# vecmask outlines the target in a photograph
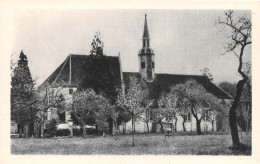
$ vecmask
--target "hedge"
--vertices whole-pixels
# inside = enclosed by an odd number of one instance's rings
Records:
[[[68,129],[60,129],[56,131],[56,136],[69,136],[70,134],[70,130]]]

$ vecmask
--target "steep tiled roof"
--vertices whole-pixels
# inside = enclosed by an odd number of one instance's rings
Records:
[[[92,63],[90,62],[100,57],[89,55],[80,55],[70,54],[65,60],[45,81],[41,86],[42,86],[48,83],[51,87],[70,86],[78,86],[81,82],[85,75],[84,72],[84,67],[85,69],[87,64],[91,64]],[[119,58],[115,56],[104,56],[105,60],[107,60],[109,64],[109,68],[106,70],[110,71],[113,77],[116,84],[114,85],[120,85],[120,75]]]
[[[85,55],[76,55],[70,54],[65,60],[47,79],[42,85],[48,83],[51,87],[70,86],[78,86],[85,77],[84,69],[88,64],[92,64],[91,60],[92,61],[98,58],[97,56]],[[216,97],[226,99],[231,99],[232,97],[227,93],[217,86],[211,82],[209,80],[206,76],[192,75],[163,74],[156,74],[153,82],[146,84],[148,85],[151,98],[155,99],[159,98],[160,94],[163,92],[168,92],[171,86],[181,83],[185,83],[188,79],[193,79],[203,85],[207,91],[215,95]],[[110,56],[104,56],[105,60],[108,61],[109,68],[106,71],[110,71],[113,77],[113,82],[116,87],[120,87],[121,80],[120,77],[120,67],[119,58]],[[123,78],[125,82],[127,89],[129,82],[129,77],[134,76],[140,79],[140,74],[136,72],[123,72]]]
[[[167,74],[156,74],[153,82],[147,83],[148,87],[150,91],[149,91],[151,98],[156,99],[158,99],[161,93],[164,92],[169,92],[171,86],[181,83],[185,83],[186,81],[191,79],[195,80],[199,83],[204,86],[207,91],[215,95],[216,97],[226,99],[230,99],[233,97],[231,96],[220,88],[208,80],[207,76],[191,75],[187,75]],[[127,87],[129,83],[129,78],[130,76],[134,76],[138,78],[140,78],[140,77],[139,73],[131,72],[123,72],[123,75],[126,86]]]

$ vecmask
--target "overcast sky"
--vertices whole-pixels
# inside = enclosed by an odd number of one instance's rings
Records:
[[[138,52],[142,46],[142,38],[144,22],[144,15],[147,14],[149,34],[150,34],[150,46],[155,52],[155,73],[184,74],[201,75],[200,69],[207,67],[211,70],[216,85],[221,81],[227,81],[234,82],[241,79],[237,72],[238,61],[236,57],[232,54],[221,56],[224,51],[226,29],[221,33],[218,32],[223,28],[220,26],[214,26],[216,19],[220,16],[224,17],[224,11],[206,10],[19,10],[14,14],[13,49],[13,57],[16,61],[22,48],[29,61],[29,65],[33,78],[38,78],[37,85],[41,84],[66,58],[70,54],[89,54],[91,42],[96,32],[100,31],[102,40],[104,43],[104,53],[109,56],[117,56],[120,51],[121,56],[123,71],[138,72]],[[246,49],[245,60],[251,60],[251,45]],[[235,11],[235,14],[250,17],[250,11]]]

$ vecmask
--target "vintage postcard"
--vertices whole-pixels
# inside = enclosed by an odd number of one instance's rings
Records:
[[[27,3],[23,4],[3,3],[1,30],[5,31],[1,42],[5,51],[1,61],[3,80],[1,97],[3,104],[1,120],[1,130],[1,162],[19,163],[19,161],[41,163],[49,162],[54,163],[90,162],[147,163],[164,163],[185,162],[204,160],[217,160],[223,162],[236,161],[242,163],[259,161],[257,120],[257,88],[258,80],[256,76],[258,59],[256,54],[259,41],[259,2],[167,2],[163,3],[144,1],[142,3],[128,2],[124,4],[119,2],[115,5],[98,3],[82,2],[66,5],[56,2],[51,5],[47,3],[39,4]]]

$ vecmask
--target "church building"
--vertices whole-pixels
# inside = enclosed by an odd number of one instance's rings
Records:
[[[122,71],[120,55],[116,56],[104,56],[104,57],[108,63],[107,71],[111,72],[113,79],[112,85],[123,90],[129,85],[130,77],[135,76],[133,77],[141,78],[145,80],[149,89],[149,93],[152,99],[157,100],[160,98],[161,93],[165,92],[169,92],[171,86],[182,83],[184,83],[188,80],[193,79],[203,86],[210,93],[211,93],[221,100],[232,99],[230,95],[210,81],[207,76],[193,75],[165,74],[155,72],[156,63],[155,59],[155,55],[159,55],[154,52],[150,44],[150,38],[148,28],[147,16],[145,15],[144,27],[141,48],[137,55],[139,64],[139,72],[126,72]],[[63,95],[70,104],[72,100],[72,95],[78,88],[84,76],[84,69],[85,65],[94,64],[90,61],[96,60],[97,57],[93,55],[89,55],[69,54],[65,60],[45,81],[40,87],[48,86],[48,89],[58,91],[63,94]],[[185,126],[187,131],[196,131],[196,122],[190,112],[189,114],[187,114]],[[155,113],[144,114],[144,117],[150,117],[149,127],[150,131],[159,132],[159,125],[157,125],[154,118]],[[207,119],[203,119],[201,125],[202,131],[209,131],[213,128],[216,129],[216,121],[213,126]],[[137,133],[147,132],[147,128],[146,124],[138,120],[135,124],[135,129]],[[120,132],[124,132],[131,131],[131,121],[119,126]],[[183,131],[182,117],[180,117],[175,128],[179,131]],[[69,112],[65,112],[64,122],[68,124],[71,120]],[[172,120],[164,120],[164,126],[168,127],[173,124]],[[47,119],[49,120],[53,118],[55,114],[50,110],[49,110]],[[156,109],[156,103],[154,107]]]

